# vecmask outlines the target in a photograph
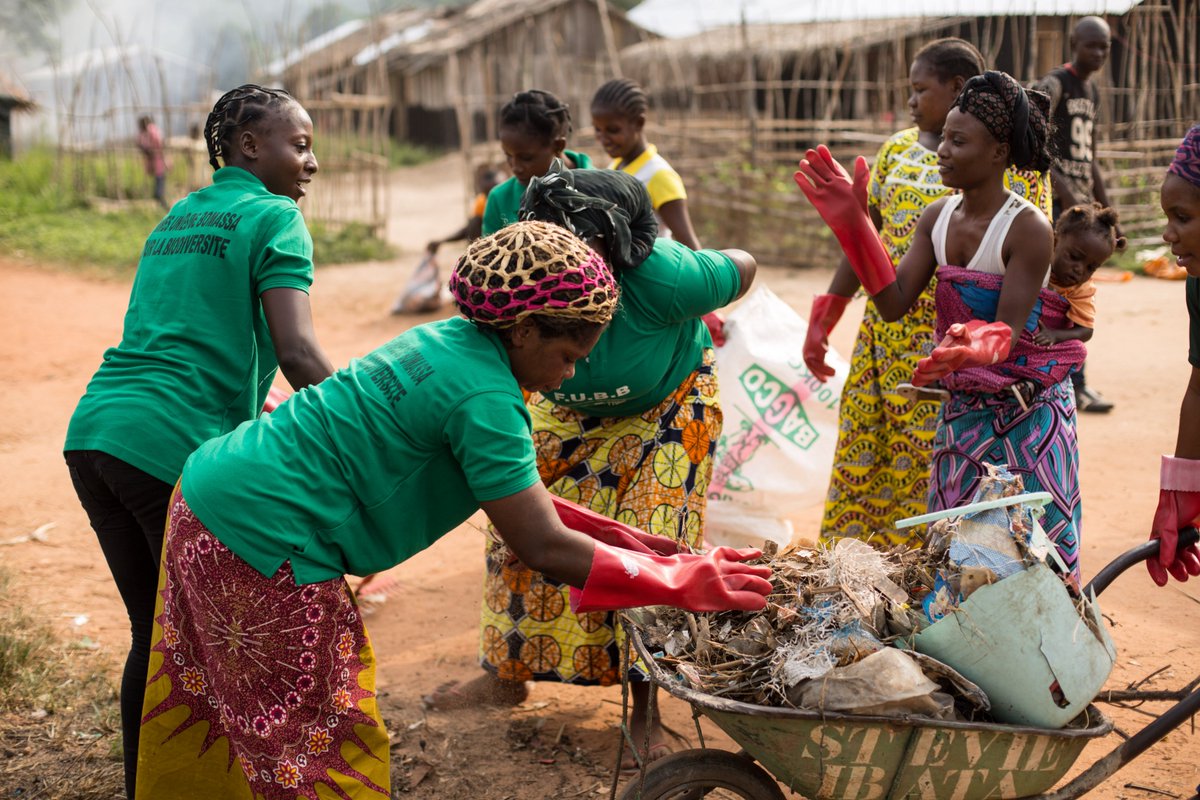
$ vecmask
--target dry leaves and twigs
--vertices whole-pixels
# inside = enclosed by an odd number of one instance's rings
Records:
[[[888,646],[905,643],[922,628],[951,613],[976,590],[1055,556],[1027,506],[1015,504],[933,523],[923,548],[882,550],[855,539],[840,539],[832,547],[778,551],[769,545],[759,562],[771,568],[773,590],[763,611],[698,614],[665,607],[635,618],[635,624],[663,667],[679,676],[690,688],[715,696],[760,705],[891,715],[917,714],[941,718],[986,719],[987,695],[953,669],[929,657]],[[989,467],[974,501],[1002,499],[1023,493],[1022,481],[1002,467]],[[1074,589],[1077,605],[1086,601]]]

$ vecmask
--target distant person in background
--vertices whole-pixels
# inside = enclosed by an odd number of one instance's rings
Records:
[[[1054,194],[1053,215],[1055,222],[1063,211],[1079,205],[1089,206],[1094,201],[1105,207],[1111,206],[1102,175],[1094,156],[1094,130],[1099,104],[1099,89],[1088,79],[1105,65],[1111,45],[1111,33],[1108,24],[1101,17],[1087,16],[1077,22],[1069,39],[1072,55],[1071,61],[1051,71],[1034,87],[1050,95],[1054,162],[1051,169],[1051,180]],[[1086,385],[1085,363],[1072,376],[1078,411],[1093,413],[1108,413],[1114,404]]]
[[[139,131],[137,138],[137,146],[144,156],[146,173],[154,179],[154,198],[165,209],[169,208],[165,198],[165,181],[167,165],[163,150],[163,139],[159,129],[149,116],[141,116],[138,121]]]
[[[499,185],[502,176],[500,172],[494,168],[485,166],[476,172],[476,186],[477,194],[473,200],[471,214],[461,228],[445,237],[428,242],[426,249],[429,254],[435,255],[442,244],[458,241],[472,242],[482,234],[483,222],[488,196],[492,189]]]

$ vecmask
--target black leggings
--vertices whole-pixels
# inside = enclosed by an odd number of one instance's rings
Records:
[[[106,453],[92,450],[77,450],[64,453],[75,490],[94,530],[129,616],[131,631],[131,646],[125,663],[120,690],[126,793],[130,800],[134,798],[138,745],[143,701],[146,684],[160,561],[169,502],[174,487]]]

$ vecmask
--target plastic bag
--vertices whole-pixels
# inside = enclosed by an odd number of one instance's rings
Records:
[[[389,312],[393,314],[414,313],[422,313],[437,310],[441,305],[442,301],[439,271],[434,254],[426,251],[410,276],[403,290]]]
[[[838,405],[849,365],[831,349],[826,361],[837,373],[824,385],[811,375],[801,355],[808,324],[768,288],[759,286],[730,313],[724,326],[729,340],[715,354],[725,423],[714,458],[713,476],[709,486],[705,537],[707,545],[761,545],[766,539],[785,546],[793,540],[791,517],[825,498],[837,437]]]

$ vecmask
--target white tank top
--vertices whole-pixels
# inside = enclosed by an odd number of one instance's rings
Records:
[[[1028,209],[1040,214],[1041,210],[1024,198],[1010,191],[1007,200],[990,222],[976,252],[968,264],[964,265],[966,269],[1002,275],[1006,272],[1002,254],[1002,248],[1012,223],[1021,211]],[[945,243],[953,211],[960,205],[964,195],[954,194],[947,197],[932,231],[931,238],[938,266],[948,265]],[[1042,282],[1043,288],[1048,284],[1049,274],[1048,270]]]

